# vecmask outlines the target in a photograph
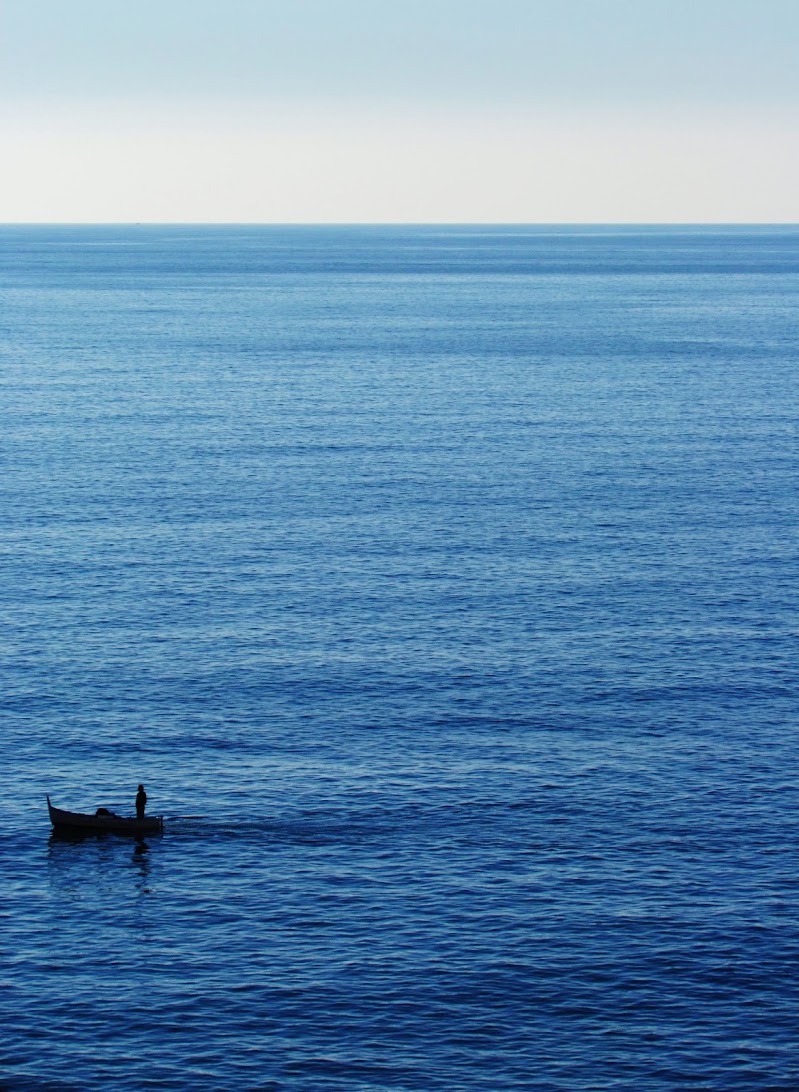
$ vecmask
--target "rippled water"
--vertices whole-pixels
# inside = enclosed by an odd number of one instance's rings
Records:
[[[799,1086],[799,758],[797,754],[797,401],[799,231],[791,229],[157,228],[3,228],[0,273],[2,740],[0,1088],[14,1090],[198,1089],[365,1090],[793,1089]],[[51,837],[44,794],[64,808],[131,810],[140,779],[167,829],[144,843],[111,837],[69,842]]]

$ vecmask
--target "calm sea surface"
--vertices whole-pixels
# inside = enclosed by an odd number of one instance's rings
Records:
[[[799,1088],[799,562],[799,229],[5,227],[0,230],[0,591],[2,780],[0,784],[0,1088],[14,1092],[140,1092],[145,1089],[418,1092]],[[44,795],[66,809],[131,811],[139,780],[167,829],[144,843],[106,836],[77,843],[51,838]]]

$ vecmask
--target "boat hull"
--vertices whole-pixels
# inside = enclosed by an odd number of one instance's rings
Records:
[[[141,819],[110,815],[92,815],[71,812],[56,808],[52,805],[48,795],[47,800],[50,819],[55,831],[72,831],[86,833],[110,833],[120,835],[137,836],[162,832],[163,828],[163,819],[160,815]]]

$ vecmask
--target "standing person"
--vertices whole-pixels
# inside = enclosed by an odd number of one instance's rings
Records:
[[[143,784],[139,784],[135,802],[136,808],[136,816],[139,820],[143,819],[147,800],[147,796]]]

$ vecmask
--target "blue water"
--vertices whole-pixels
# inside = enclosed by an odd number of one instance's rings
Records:
[[[799,709],[797,704],[799,228],[377,228],[7,227],[0,230],[1,561],[0,1088],[14,1092],[140,1092],[145,1089],[427,1092],[539,1090],[796,1089],[799,1085]],[[130,812],[139,780],[167,829],[142,844],[115,837],[53,840],[44,805]]]

